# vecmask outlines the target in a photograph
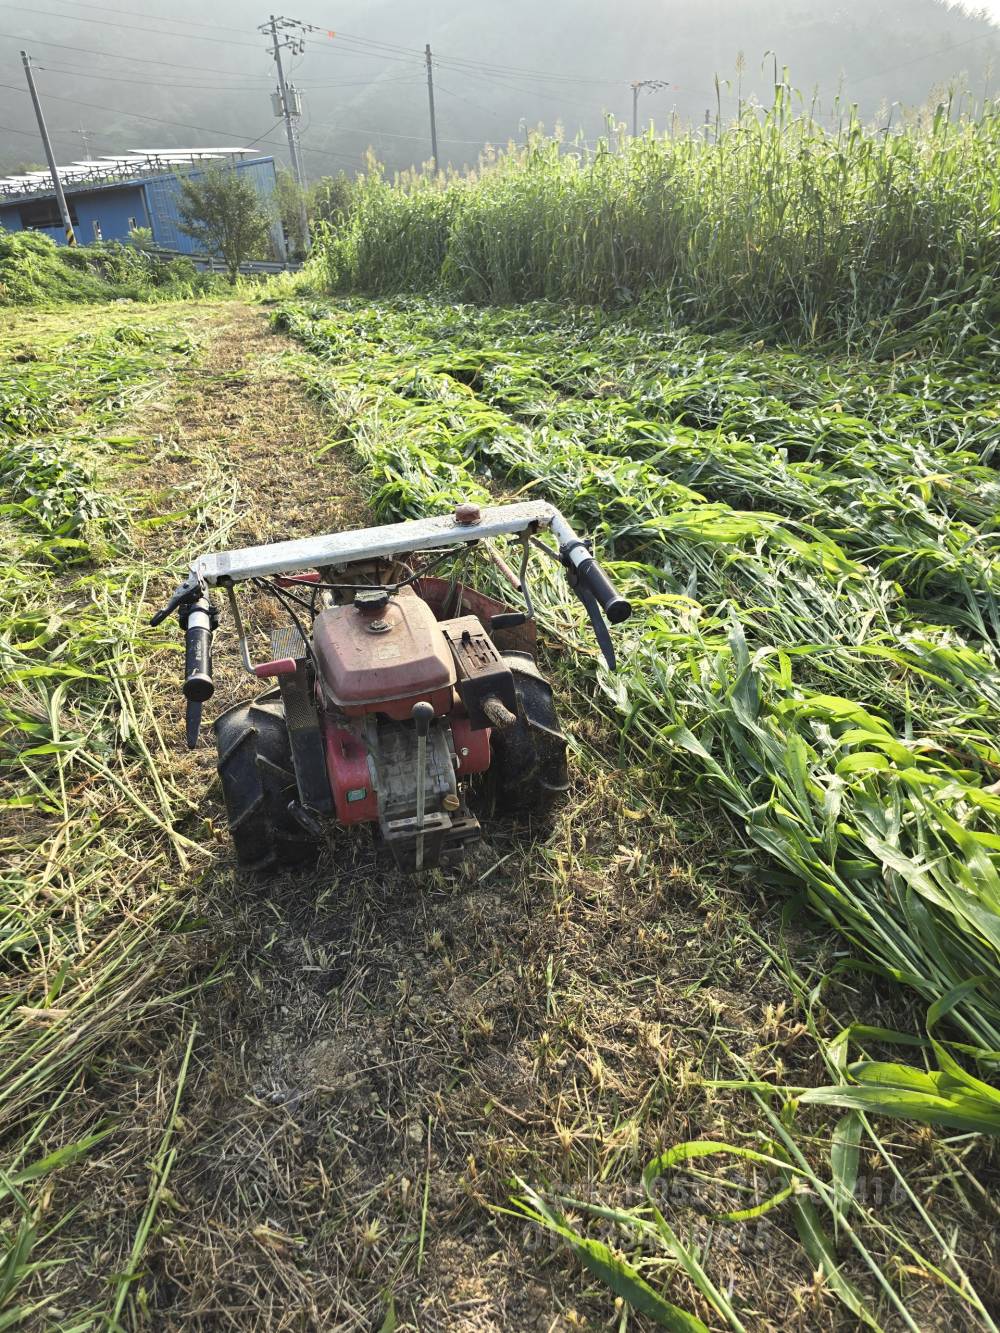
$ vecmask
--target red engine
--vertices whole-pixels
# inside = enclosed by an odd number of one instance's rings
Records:
[[[403,587],[393,598],[377,597],[352,605],[334,607],[320,613],[313,624],[313,641],[321,698],[327,707],[353,718],[377,712],[397,721],[408,720],[418,699],[430,702],[437,716],[451,712],[457,669],[447,641],[431,609],[410,587]]]
[[[491,725],[513,718],[517,706],[511,671],[476,615],[437,620],[431,605],[408,586],[389,597],[383,594],[359,595],[353,604],[326,608],[314,620],[312,648],[316,669],[316,700],[322,721],[326,762],[336,817],[346,825],[377,820],[401,864],[409,862],[418,827],[424,851],[417,856],[427,864],[478,836],[479,826],[467,809],[462,780],[489,767]]]

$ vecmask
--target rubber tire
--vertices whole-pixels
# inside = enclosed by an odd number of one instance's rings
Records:
[[[569,788],[566,742],[560,726],[550,684],[542,676],[530,655],[510,651],[502,656],[512,672],[518,704],[516,721],[510,728],[492,730],[490,775],[493,798],[498,809],[515,814],[545,813]]]
[[[320,846],[289,812],[289,804],[298,797],[283,706],[279,698],[267,697],[236,706],[221,714],[213,726],[219,758],[217,768],[222,784],[230,835],[240,865],[259,872],[270,872],[306,863],[316,858]]]

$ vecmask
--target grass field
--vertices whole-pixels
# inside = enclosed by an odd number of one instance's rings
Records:
[[[727,822],[736,845],[763,852],[759,873],[838,932],[848,946],[832,971],[873,970],[927,1009],[925,1035],[887,1031],[861,1008],[847,1029],[821,1031],[808,1021],[834,1082],[821,1090],[772,1079],[771,1094],[846,1109],[833,1135],[833,1193],[823,1195],[838,1231],[838,1135],[852,1140],[850,1179],[864,1111],[899,1116],[955,1131],[998,1132],[1000,1094],[955,1061],[960,1050],[988,1073],[1000,1058],[997,969],[1000,827],[997,658],[996,395],[980,349],[964,359],[907,355],[878,363],[677,332],[656,311],[620,315],[550,306],[487,310],[410,301],[287,310],[279,317],[320,363],[303,366],[303,378],[343,423],[340,438],[366,460],[375,486],[373,508],[384,518],[434,512],[467,495],[544,493],[594,537],[645,615],[625,643],[621,673],[605,674],[557,584],[547,588],[549,627],[581,654],[566,671],[566,690],[617,723],[620,757],[642,767],[636,786],[694,786]],[[796,1219],[805,1249],[836,1295],[858,1318],[871,1307],[837,1271],[801,1216]],[[677,1259],[674,1233],[643,1214],[616,1223]],[[530,1195],[535,1219],[574,1244],[572,1229]],[[717,1315],[739,1326],[739,1313],[688,1270]],[[913,1043],[926,1046],[926,1068],[899,1059]],[[936,1040],[945,1018],[957,1043]],[[592,1268],[601,1266],[577,1241],[576,1252]],[[743,1136],[723,1152],[746,1152]],[[623,1294],[626,1280],[603,1276]]]
[[[451,503],[456,496],[488,486],[544,493],[594,536],[650,614],[628,647],[626,672],[601,683],[629,751],[686,766],[857,949],[933,1003],[976,974],[995,978],[998,824],[996,718],[1000,689],[994,645],[1000,631],[996,517],[1000,488],[991,465],[997,430],[995,400],[977,366],[941,368],[915,359],[872,366],[727,346],[661,328],[660,322],[540,308],[499,314],[410,304],[321,314],[293,310],[283,320],[331,370],[309,375],[314,391],[360,407],[345,427],[379,481],[375,510],[398,517]],[[950,1014],[987,1058],[1000,1046],[1000,1010],[995,980],[958,999]]]
[[[14,316],[1,335],[0,472],[3,476],[2,999],[0,1006],[0,1317],[7,1325],[56,1329],[679,1328],[995,1328],[997,983],[993,921],[997,848],[995,446],[1000,419],[989,360],[914,353],[879,362],[679,332],[650,307],[619,314],[546,305],[485,309],[409,300],[286,306],[269,332],[266,311],[234,302],[118,307]],[[182,750],[176,633],[144,622],[193,551],[437,510],[464,496],[548,495],[591,533],[642,611],[620,638],[622,673],[608,677],[558,582],[539,577],[546,657],[573,742],[574,791],[551,830],[498,823],[460,874],[402,883],[361,835],[333,839],[315,875],[248,881],[232,868],[210,752]],[[219,707],[245,691],[230,636],[218,640]]]
[[[1000,112],[994,101],[970,118],[955,97],[900,116],[892,134],[862,125],[853,109],[843,104],[835,127],[786,82],[780,82],[769,110],[751,106],[732,124],[719,115],[714,125],[629,140],[614,150],[539,136],[487,152],[472,173],[406,172],[389,182],[375,164],[355,185],[350,219],[322,239],[316,266],[326,290],[377,296],[438,293],[453,299],[501,304],[534,299],[621,305],[652,293],[668,302],[673,320],[713,329],[734,327],[778,339],[831,338],[865,351],[882,342],[925,342],[931,334],[988,348],[1000,311],[997,282],[1000,199]]]

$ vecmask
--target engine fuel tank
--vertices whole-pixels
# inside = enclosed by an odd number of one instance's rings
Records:
[[[322,693],[327,704],[352,717],[377,712],[399,721],[409,719],[414,702],[426,699],[440,716],[451,710],[456,676],[453,658],[448,644],[429,606],[410,587],[401,588],[383,607],[336,606],[319,613],[313,624],[313,645]]]

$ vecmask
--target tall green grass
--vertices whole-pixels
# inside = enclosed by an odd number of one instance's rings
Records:
[[[477,171],[465,177],[409,174],[391,184],[373,169],[358,188],[350,222],[327,239],[321,258],[330,291],[381,294],[436,291],[465,300],[499,303],[539,298],[608,303],[632,300],[651,291],[669,295],[675,315],[686,322],[727,323],[803,338],[832,335],[866,341],[934,316],[952,338],[987,331],[1000,313],[997,268],[1000,257],[1000,110],[993,104],[977,119],[955,117],[942,105],[922,129],[913,124],[891,133],[869,132],[852,113],[832,132],[808,114],[796,115],[792,90],[783,85],[766,115],[750,111],[706,141],[699,135],[641,138],[614,154],[603,143],[595,152],[543,139],[486,156]]]
[[[178,299],[213,290],[221,285],[210,274],[198,273],[192,261],[185,258],[166,258],[132,246],[113,242],[68,248],[60,245],[43,233],[28,231],[8,233],[0,226],[0,307],[68,303],[96,303],[114,300],[161,300]]]

